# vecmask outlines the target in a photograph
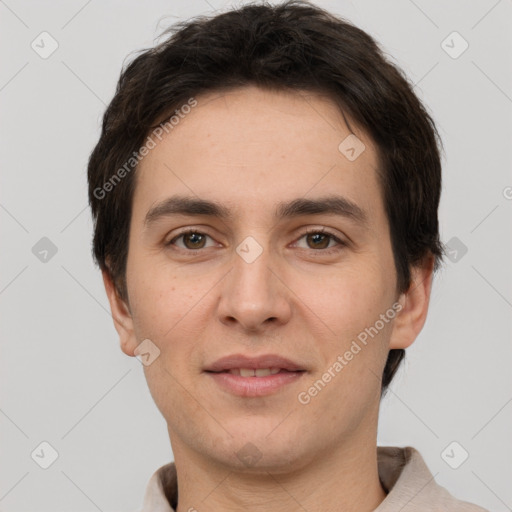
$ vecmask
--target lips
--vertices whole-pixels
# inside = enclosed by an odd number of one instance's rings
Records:
[[[228,373],[232,375],[238,375],[244,377],[263,377],[277,374],[284,371],[289,371],[278,368],[264,368],[260,369],[238,368],[232,368],[234,369],[225,370],[220,373]]]
[[[282,372],[291,372],[306,371],[304,366],[289,359],[275,354],[266,354],[255,357],[251,357],[240,354],[233,354],[219,359],[206,367],[204,371],[219,373],[224,372],[244,376],[263,376],[276,374]]]
[[[215,384],[216,388],[211,388],[212,390],[218,389],[228,394],[247,399],[275,395],[284,396],[285,389],[293,389],[293,385],[297,386],[299,381],[304,378],[307,371],[304,366],[291,360],[277,355],[269,354],[256,357],[250,357],[237,354],[222,358],[205,368],[204,372]]]
[[[216,384],[217,388],[229,394],[244,398],[256,398],[276,394],[298,382],[307,372],[305,365],[275,354],[268,354],[252,357],[241,354],[234,354],[222,358],[207,366],[204,371]]]

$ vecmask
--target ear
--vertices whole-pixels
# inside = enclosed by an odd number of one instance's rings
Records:
[[[135,356],[134,351],[137,346],[136,338],[134,330],[132,315],[128,305],[121,298],[108,272],[104,269],[102,272],[103,281],[110,305],[115,328],[120,338],[120,346],[124,353],[130,356]]]
[[[395,318],[390,342],[389,349],[404,349],[410,346],[418,336],[423,327],[426,320],[429,305],[435,258],[433,255],[428,255],[420,265],[416,266],[411,269],[411,284],[408,290],[400,295],[399,302],[402,307]]]

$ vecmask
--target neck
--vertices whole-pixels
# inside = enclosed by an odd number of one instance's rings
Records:
[[[178,512],[217,512],[235,510],[247,512],[287,512],[301,510],[312,512],[366,512],[374,511],[387,495],[379,482],[377,459],[376,431],[371,439],[346,439],[334,451],[331,446],[322,453],[318,453],[300,467],[287,471],[274,471],[270,468],[257,471],[253,468],[246,470],[225,466],[181,445],[173,446],[178,480]]]

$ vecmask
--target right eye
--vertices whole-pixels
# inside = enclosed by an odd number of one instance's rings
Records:
[[[182,232],[169,241],[166,245],[175,245],[179,248],[191,252],[205,248],[206,239],[211,237],[207,235],[196,230],[190,229]],[[181,238],[183,247],[176,243]]]

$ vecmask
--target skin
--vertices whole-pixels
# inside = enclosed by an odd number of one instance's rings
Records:
[[[269,92],[250,86],[227,92],[197,96],[198,105],[142,160],[137,171],[126,274],[129,304],[120,299],[107,273],[102,274],[123,352],[133,357],[138,344],[147,337],[160,349],[160,356],[144,369],[151,394],[166,420],[178,474],[180,512],[194,508],[201,511],[245,510],[252,511],[371,511],[386,497],[377,473],[376,442],[381,377],[389,348],[407,348],[421,331],[427,314],[432,276],[433,258],[412,270],[413,281],[407,293],[398,294],[388,224],[377,176],[378,158],[374,143],[348,120],[367,149],[352,163],[337,148],[351,132],[335,104],[325,97],[305,92]],[[236,352],[251,355],[275,353],[303,364],[308,372],[299,380],[266,397],[244,398],[224,392],[203,369],[219,358]],[[366,225],[332,214],[307,215],[278,221],[272,216],[277,203],[300,198],[318,198],[335,192],[357,204],[367,215]],[[218,201],[236,213],[231,221],[201,216],[168,216],[145,228],[144,218],[154,205],[176,193]],[[306,406],[296,396],[316,382],[361,333],[397,302],[402,309]],[[264,250],[254,262],[248,264],[235,250],[247,236],[252,236]],[[262,456],[252,467],[244,463],[236,453],[251,442]],[[307,237],[306,229],[327,229],[346,244]],[[166,246],[186,226],[206,235],[202,248],[197,239],[181,238]]]

